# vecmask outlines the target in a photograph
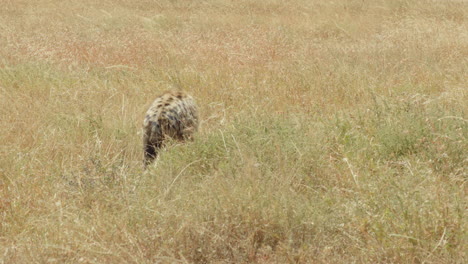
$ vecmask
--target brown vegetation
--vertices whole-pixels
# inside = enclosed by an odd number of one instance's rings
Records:
[[[9,0],[0,2],[0,263],[439,263],[466,263],[467,156],[468,2],[427,0],[327,1],[239,0],[184,1],[115,0],[103,1]],[[141,120],[154,97],[166,89],[184,89],[195,97],[201,113],[200,130],[193,142],[169,144],[157,164],[145,172],[141,167]]]

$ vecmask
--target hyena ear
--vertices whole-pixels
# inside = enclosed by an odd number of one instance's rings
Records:
[[[184,139],[192,141],[194,141],[194,132],[196,132],[196,129],[193,127],[188,128],[184,129],[184,134],[183,132],[184,138]]]

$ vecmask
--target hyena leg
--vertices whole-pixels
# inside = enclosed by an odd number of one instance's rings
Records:
[[[144,148],[144,166],[145,168],[154,161],[155,158],[157,157],[158,151],[161,147],[163,145],[159,142],[155,144],[150,144],[152,143],[146,142]]]

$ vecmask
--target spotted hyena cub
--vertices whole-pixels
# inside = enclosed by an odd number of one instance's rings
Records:
[[[193,98],[184,92],[180,91],[168,91],[157,98],[151,105],[146,114],[143,125],[144,167],[148,166],[156,157],[160,148],[162,147],[165,139],[169,137],[178,140],[182,140],[192,139],[192,134],[198,130],[198,112],[196,104]]]

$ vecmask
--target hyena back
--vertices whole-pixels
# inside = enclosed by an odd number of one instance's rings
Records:
[[[176,92],[170,91],[164,93],[155,100],[147,111],[143,124],[143,137],[144,159],[144,167],[148,166],[156,157],[160,148],[163,146],[164,140],[169,137],[178,140],[183,141],[188,139],[192,139],[193,133],[197,131],[198,127],[198,110],[194,99],[189,95],[184,92],[178,91]]]

